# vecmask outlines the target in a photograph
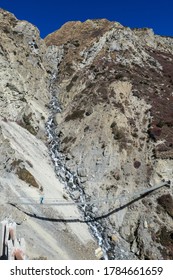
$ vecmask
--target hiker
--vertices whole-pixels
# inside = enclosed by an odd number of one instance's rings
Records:
[[[40,204],[43,204],[44,197],[42,195],[40,198]]]

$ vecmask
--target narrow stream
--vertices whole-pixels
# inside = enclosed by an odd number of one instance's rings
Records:
[[[102,249],[103,253],[103,258],[108,260],[108,251],[112,250],[108,240],[104,236],[104,232],[105,230],[101,223],[97,221],[93,221],[95,217],[94,213],[92,213],[92,206],[84,202],[89,200],[84,191],[77,175],[71,172],[66,166],[64,156],[63,154],[59,152],[59,146],[60,142],[58,137],[56,134],[56,125],[54,121],[54,118],[57,113],[61,113],[61,109],[60,105],[56,96],[57,94],[57,88],[54,86],[56,78],[55,74],[51,76],[50,87],[50,91],[51,99],[49,105],[50,111],[50,115],[46,124],[46,129],[48,140],[49,152],[55,168],[55,172],[61,182],[63,182],[67,191],[72,199],[76,202],[80,202],[83,204],[79,208],[83,214],[83,218],[89,226],[94,236],[97,240],[99,245]],[[80,194],[79,199],[75,199],[74,192],[77,190]]]

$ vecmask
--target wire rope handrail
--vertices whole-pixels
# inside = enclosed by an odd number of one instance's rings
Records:
[[[138,197],[143,196],[146,194],[148,194],[164,186],[170,187],[170,181],[164,181],[157,185],[150,188],[145,189],[141,191],[135,192],[137,193],[126,194],[122,194],[117,197],[111,198],[101,198],[92,200],[92,199],[88,201],[86,200],[82,202],[74,201],[67,201],[61,200],[54,198],[44,198],[44,202],[42,204],[49,206],[59,206],[78,205],[89,205],[103,203],[114,201],[122,199],[127,199],[129,198],[134,199]],[[14,201],[8,200],[7,204],[27,205],[37,205],[41,203],[40,202],[22,201],[20,200],[38,199],[39,201],[40,197],[39,196],[37,197],[28,197],[30,198],[23,197],[19,197],[17,201]]]

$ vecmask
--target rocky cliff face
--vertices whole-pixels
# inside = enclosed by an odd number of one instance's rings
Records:
[[[170,189],[164,187],[132,203],[128,204],[136,194],[163,180],[172,180],[173,170],[173,112],[172,108],[173,96],[173,39],[168,37],[162,37],[155,35],[151,29],[132,29],[125,27],[118,23],[105,20],[88,20],[84,23],[78,22],[68,22],[62,28],[46,37],[44,41],[40,39],[38,30],[27,22],[18,20],[12,15],[2,10],[0,16],[1,40],[0,45],[1,81],[0,85],[1,127],[0,135],[1,151],[0,171],[2,176],[1,187],[4,191],[6,185],[16,193],[16,186],[25,183],[26,192],[28,196],[28,184],[31,188],[44,189],[45,193],[56,190],[58,192],[63,189],[60,183],[54,182],[53,168],[48,155],[45,124],[51,111],[49,102],[52,94],[59,101],[62,111],[54,115],[55,131],[59,141],[58,151],[62,154],[66,166],[78,179],[87,199],[93,201],[88,210],[92,215],[102,226],[102,236],[109,245],[107,254],[109,258],[126,259],[173,259],[173,228],[172,224],[173,210],[172,185]],[[89,236],[87,227],[83,224],[79,229],[85,232],[85,245],[88,249],[85,258],[93,258],[92,254],[94,241]],[[67,222],[66,229],[74,235],[74,227],[70,229]],[[35,161],[38,149],[40,163]],[[9,182],[9,178],[15,178],[15,183]],[[23,142],[17,144],[19,136]],[[49,170],[42,179],[45,169]],[[52,76],[55,79],[51,88]],[[44,214],[51,214],[46,209]],[[54,184],[60,184],[55,188]],[[30,152],[29,156],[26,145]]]

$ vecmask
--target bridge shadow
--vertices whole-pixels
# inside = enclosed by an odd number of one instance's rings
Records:
[[[17,204],[10,203],[8,204],[16,208],[20,211],[21,211],[28,216],[39,220],[46,221],[54,222],[72,223],[88,223],[98,221],[107,218],[112,215],[126,208],[136,202],[145,197],[149,194],[153,192],[155,190],[150,190],[144,194],[134,199],[129,202],[124,204],[117,208],[116,208],[109,212],[100,216],[92,218],[88,218],[87,213],[84,213],[84,218],[82,219],[78,219],[80,218],[73,219],[51,218],[46,217],[42,216],[39,216],[34,213],[30,213],[24,210],[23,210],[17,206]],[[19,223],[18,225],[20,225]]]

